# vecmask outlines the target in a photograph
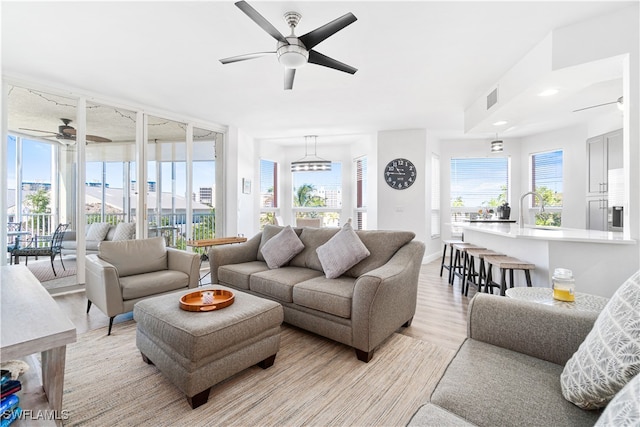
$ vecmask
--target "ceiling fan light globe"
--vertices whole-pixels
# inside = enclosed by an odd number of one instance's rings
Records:
[[[287,38],[290,44],[278,43],[278,47],[276,52],[278,57],[278,61],[285,67],[295,69],[302,67],[308,62],[309,53],[301,42],[296,38]]]

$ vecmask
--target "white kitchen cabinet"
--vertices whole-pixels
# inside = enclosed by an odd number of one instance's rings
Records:
[[[608,230],[609,214],[608,203],[606,198],[600,197],[587,198],[587,222],[586,227],[587,229],[604,231]]]
[[[610,184],[608,178],[610,170],[623,168],[623,157],[622,148],[623,136],[622,129],[587,139],[587,174],[586,225],[587,229],[602,230],[608,230],[610,217],[609,208],[609,198]]]

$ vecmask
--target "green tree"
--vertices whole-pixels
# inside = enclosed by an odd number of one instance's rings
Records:
[[[452,203],[452,207],[464,207],[464,201],[463,201],[461,196],[458,196]]]
[[[506,185],[502,185],[500,189],[501,189],[501,193],[499,194],[497,198],[493,198],[488,201],[490,202],[487,202],[488,207],[497,207],[503,205],[506,201],[507,203],[507,187]]]
[[[299,207],[325,207],[325,200],[322,198],[313,194],[317,188],[311,184],[304,184],[294,190],[294,206]]]
[[[26,205],[31,211],[31,213],[50,213],[50,196],[49,191],[43,189],[39,189],[33,193],[29,194],[25,196]]]

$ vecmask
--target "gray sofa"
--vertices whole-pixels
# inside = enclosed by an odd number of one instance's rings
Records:
[[[276,301],[283,305],[285,322],[353,347],[359,360],[368,362],[373,355],[375,348],[400,327],[409,325],[414,315],[416,306],[418,277],[425,248],[424,243],[414,240],[415,233],[402,231],[356,231],[357,235],[371,254],[336,279],[326,279],[316,249],[339,231],[334,228],[294,228],[305,248],[282,268],[269,269],[260,250],[266,242],[284,228],[268,224],[263,231],[242,244],[213,247],[208,251],[212,282]]]
[[[194,288],[198,286],[200,259],[197,254],[166,247],[163,236],[148,239],[113,241],[103,242],[100,246],[99,254],[91,254],[86,257],[86,282],[87,314],[93,303],[110,318],[108,333],[110,335],[114,319],[116,315],[132,311],[135,303],[149,297]]]
[[[76,240],[76,230],[67,230],[64,235],[61,247],[61,252],[63,255],[76,254],[77,245]],[[116,225],[111,225],[108,232],[103,240],[85,240],[86,254],[97,254],[99,250],[99,246],[102,241],[112,241],[114,237],[116,229]]]
[[[561,374],[565,365],[578,349],[594,326],[598,313],[544,305],[537,303],[478,293],[470,302],[468,320],[468,337],[450,363],[431,396],[430,401],[416,412],[408,425],[413,426],[470,426],[593,426],[604,411],[582,409],[564,398],[561,385]]]

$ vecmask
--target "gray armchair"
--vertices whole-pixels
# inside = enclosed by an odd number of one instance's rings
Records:
[[[93,303],[110,318],[108,333],[110,335],[114,319],[116,315],[132,311],[135,303],[149,297],[194,288],[198,285],[200,261],[198,254],[165,247],[165,241],[162,237],[140,240],[106,241],[101,242],[98,253],[86,256],[86,278],[87,314]]]

